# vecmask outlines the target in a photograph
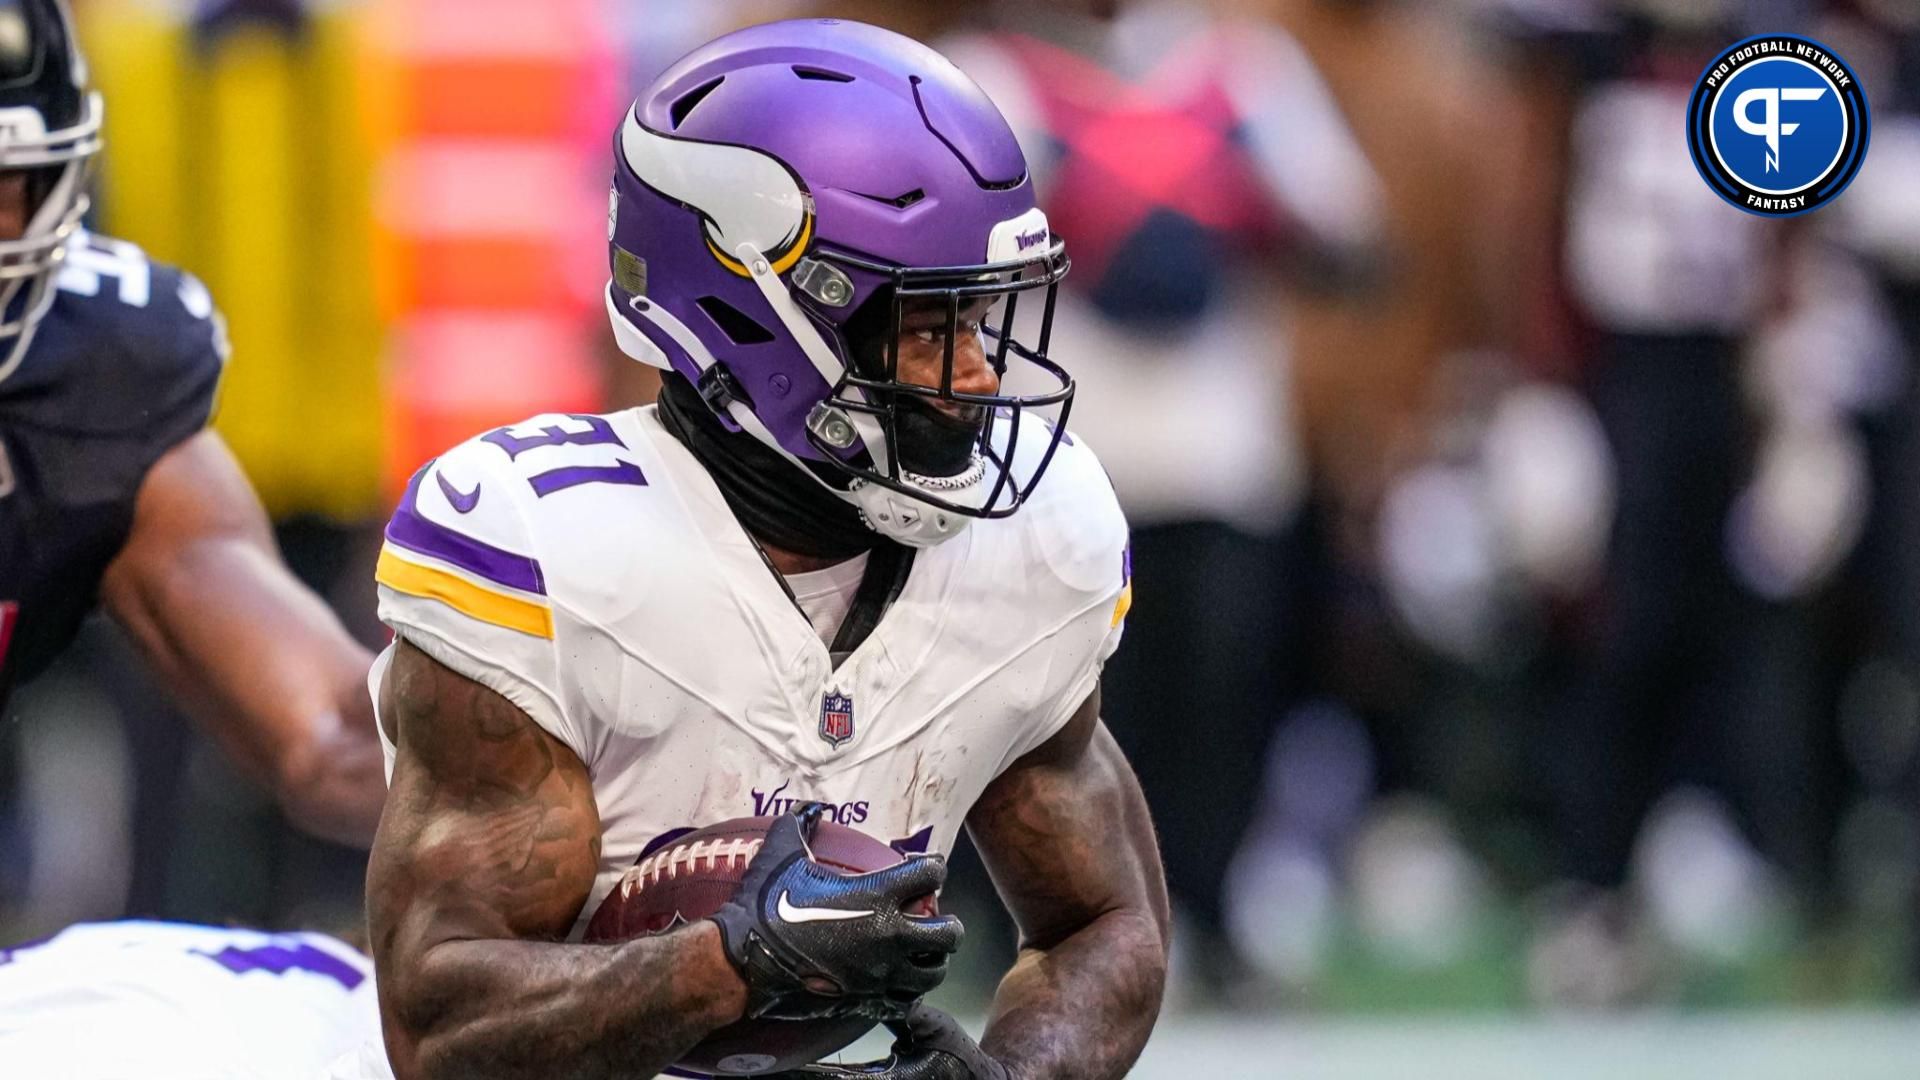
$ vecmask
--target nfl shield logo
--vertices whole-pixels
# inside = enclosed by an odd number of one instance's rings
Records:
[[[819,727],[819,735],[836,749],[854,736],[853,702],[849,696],[836,692],[829,692],[823,697],[822,712]]]

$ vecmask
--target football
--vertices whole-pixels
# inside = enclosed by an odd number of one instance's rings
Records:
[[[710,916],[732,896],[775,817],[755,817],[730,820],[681,835],[645,855],[621,880],[596,910],[589,923],[585,940],[606,943],[657,933]],[[714,1032],[676,1063],[677,1070],[711,1076],[759,1075],[817,1062],[845,1048],[872,1028],[873,1021],[861,1017],[810,1021],[744,1019]],[[901,862],[901,854],[878,839],[823,818],[810,844],[816,863],[844,873],[865,873]],[[912,909],[917,914],[936,914],[934,899],[931,895]]]

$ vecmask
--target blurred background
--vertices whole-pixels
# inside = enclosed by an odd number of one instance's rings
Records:
[[[1920,0],[1318,0],[918,2],[759,0],[73,0],[108,118],[96,224],[202,276],[228,315],[235,351],[217,423],[277,517],[288,560],[374,645],[372,566],[389,502],[418,463],[476,431],[544,410],[604,410],[649,400],[648,374],[614,352],[601,311],[608,139],[627,101],[670,61],[721,31],[771,18],[824,13],[885,24],[940,46],[999,102],[1027,150],[1047,212],[1075,258],[1055,346],[1081,384],[1073,427],[1100,450],[1133,523],[1137,593],[1125,646],[1106,671],[1107,722],[1135,761],[1158,821],[1180,923],[1170,1012],[1139,1076],[1908,1076],[1919,1056],[1920,712]],[[292,834],[263,795],[161,706],[126,645],[104,624],[0,718],[0,941],[123,914],[283,927],[356,924],[364,857]],[[1803,218],[1763,221],[1720,202],[1694,172],[1683,141],[1684,102],[1709,55],[1740,37],[1780,31],[1814,35],[1852,63],[1873,106],[1873,144],[1857,182],[1834,206]],[[963,854],[947,902],[972,928],[948,1004],[979,1013],[1014,941],[982,872]]]

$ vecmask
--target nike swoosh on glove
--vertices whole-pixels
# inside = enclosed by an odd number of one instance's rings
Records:
[[[824,807],[810,802],[774,822],[731,899],[711,919],[720,929],[727,954],[748,987],[747,1016],[795,1019],[858,1015],[880,1020],[900,1020],[917,1000],[944,980],[950,955],[957,950],[965,932],[957,917],[909,915],[907,905],[936,892],[945,883],[946,865],[938,856],[914,855],[891,867],[859,875],[842,874],[813,861],[809,844]]]

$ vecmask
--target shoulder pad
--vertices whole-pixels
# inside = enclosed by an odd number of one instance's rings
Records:
[[[428,463],[413,475],[389,522],[377,577],[380,583],[399,592],[435,601],[479,621],[547,639],[554,635],[545,578],[519,496],[524,483],[510,458],[476,437]]]
[[[18,378],[49,387],[60,401],[57,415],[40,419],[69,431],[118,436],[133,434],[168,447],[201,429],[211,418],[229,349],[225,328],[207,289],[189,273],[151,260],[134,244],[89,234],[74,240],[57,275],[55,299],[39,326]]]
[[[633,433],[616,430],[614,418],[579,414],[545,414],[477,436],[429,463],[413,478],[388,528],[388,567],[382,582],[404,591],[414,590],[387,577],[399,574],[421,587],[420,571],[401,564],[421,563],[451,578],[438,582],[436,598],[476,618],[551,638],[551,579],[540,561],[545,551],[564,551],[569,562],[598,566],[598,542],[620,542],[606,515],[616,512],[606,500],[584,497],[602,486],[646,486],[647,478],[628,445]],[[476,589],[512,603],[475,594]]]
[[[1069,432],[1063,438],[1052,462],[1032,496],[1014,517],[1027,525],[1042,561],[1063,582],[1078,591],[1112,594],[1125,583],[1125,559],[1128,542],[1128,526],[1113,487],[1093,450],[1082,438]]]
[[[623,500],[589,497],[605,485],[645,485],[637,455],[626,448],[635,435],[627,418],[550,413],[476,437],[433,460],[413,477],[388,526],[377,572],[381,619],[444,665],[506,696],[585,761],[592,762],[604,730],[593,723],[603,686],[591,673],[616,670],[618,665],[582,660],[616,648],[589,615],[598,610],[594,590],[629,591],[613,559],[627,534],[613,518]]]

